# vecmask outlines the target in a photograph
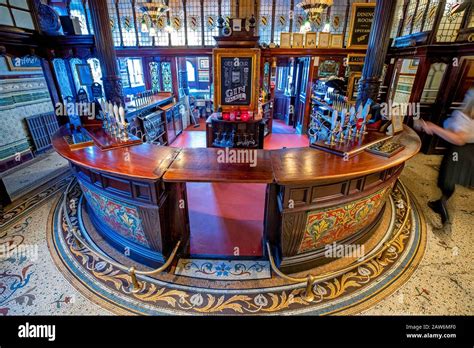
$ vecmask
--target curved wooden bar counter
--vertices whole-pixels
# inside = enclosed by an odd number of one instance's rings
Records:
[[[186,201],[186,182],[257,183],[267,183],[264,226],[264,240],[271,244],[281,269],[286,272],[294,272],[308,269],[322,262],[325,245],[335,243],[349,243],[362,242],[369,237],[377,225],[385,207],[386,200],[402,170],[405,162],[418,152],[421,144],[419,138],[414,131],[407,127],[404,132],[396,136],[398,142],[405,145],[405,149],[392,157],[388,158],[364,152],[346,161],[338,156],[311,148],[302,148],[271,150],[256,150],[256,165],[252,167],[242,164],[218,163],[218,149],[211,148],[189,149],[179,149],[143,144],[104,151],[94,145],[78,150],[70,150],[64,138],[70,131],[62,127],[54,136],[53,145],[58,153],[69,160],[83,191],[91,221],[101,234],[113,245],[120,250],[129,251],[131,258],[150,265],[161,264],[179,239],[183,243],[182,255],[189,254],[189,220]]]

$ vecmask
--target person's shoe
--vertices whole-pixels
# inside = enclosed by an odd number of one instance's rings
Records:
[[[438,201],[432,201],[428,202],[428,206],[436,213],[440,215],[442,224],[444,225],[448,220],[449,222],[449,216],[446,205],[440,200],[436,200]]]

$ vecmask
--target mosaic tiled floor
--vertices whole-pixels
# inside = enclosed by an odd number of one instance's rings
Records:
[[[427,217],[428,231],[426,253],[417,269],[404,285],[399,285],[395,292],[363,312],[363,314],[380,314],[384,315],[399,314],[453,314],[474,315],[473,278],[473,240],[472,227],[474,223],[474,192],[463,188],[458,189],[450,205],[453,224],[444,229],[440,228],[439,219],[424,206],[426,201],[437,197],[438,192],[434,184],[440,159],[436,156],[418,155],[408,163],[401,178],[421,204],[421,208]],[[46,245],[46,230],[49,221],[48,217],[59,197],[57,193],[49,197],[44,204],[36,206],[19,216],[15,215],[16,221],[3,226],[0,230],[0,248],[7,246],[9,251],[21,245],[31,246],[31,250],[36,252],[35,257],[29,257],[18,253],[8,258],[0,258],[0,315],[36,314],[58,314],[67,315],[108,314],[119,312],[109,306],[110,311],[92,302],[90,293],[84,292],[85,296],[69,283],[54,264]],[[197,293],[186,298],[185,303],[180,303],[181,296],[166,293],[160,295],[161,299],[179,304],[183,307],[200,307],[209,299]],[[254,296],[252,304],[267,305],[271,297],[260,297]],[[178,312],[188,313],[193,312],[189,308]],[[290,293],[287,299],[293,298]]]

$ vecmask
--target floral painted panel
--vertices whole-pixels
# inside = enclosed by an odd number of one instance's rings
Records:
[[[102,194],[100,194],[90,189],[85,185],[81,184],[81,187],[87,201],[100,221],[104,222],[109,228],[129,240],[142,246],[149,247],[149,245],[142,227],[137,208],[130,205],[127,205],[122,202],[118,202]]]
[[[305,232],[298,253],[302,253],[312,251],[326,245],[345,238],[358,231],[371,222],[375,218],[386,199],[387,195],[391,190],[391,187],[387,187],[367,197],[365,197],[357,201],[348,203],[344,205],[329,208],[322,210],[313,211],[308,213]]]

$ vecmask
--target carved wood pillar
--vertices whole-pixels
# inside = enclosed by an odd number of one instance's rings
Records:
[[[122,88],[122,83],[117,63],[116,53],[114,47],[111,29],[109,23],[110,23],[106,0],[95,0],[89,2],[92,23],[94,30],[95,41],[97,56],[101,65],[103,83],[106,99],[118,104],[124,105],[124,98]]]
[[[391,24],[395,13],[396,1],[390,0],[378,0],[375,8],[374,19],[372,25],[361,79],[359,83],[357,105],[364,103],[370,98],[376,102],[381,83],[380,80],[383,69],[384,63],[388,48],[390,36]]]

